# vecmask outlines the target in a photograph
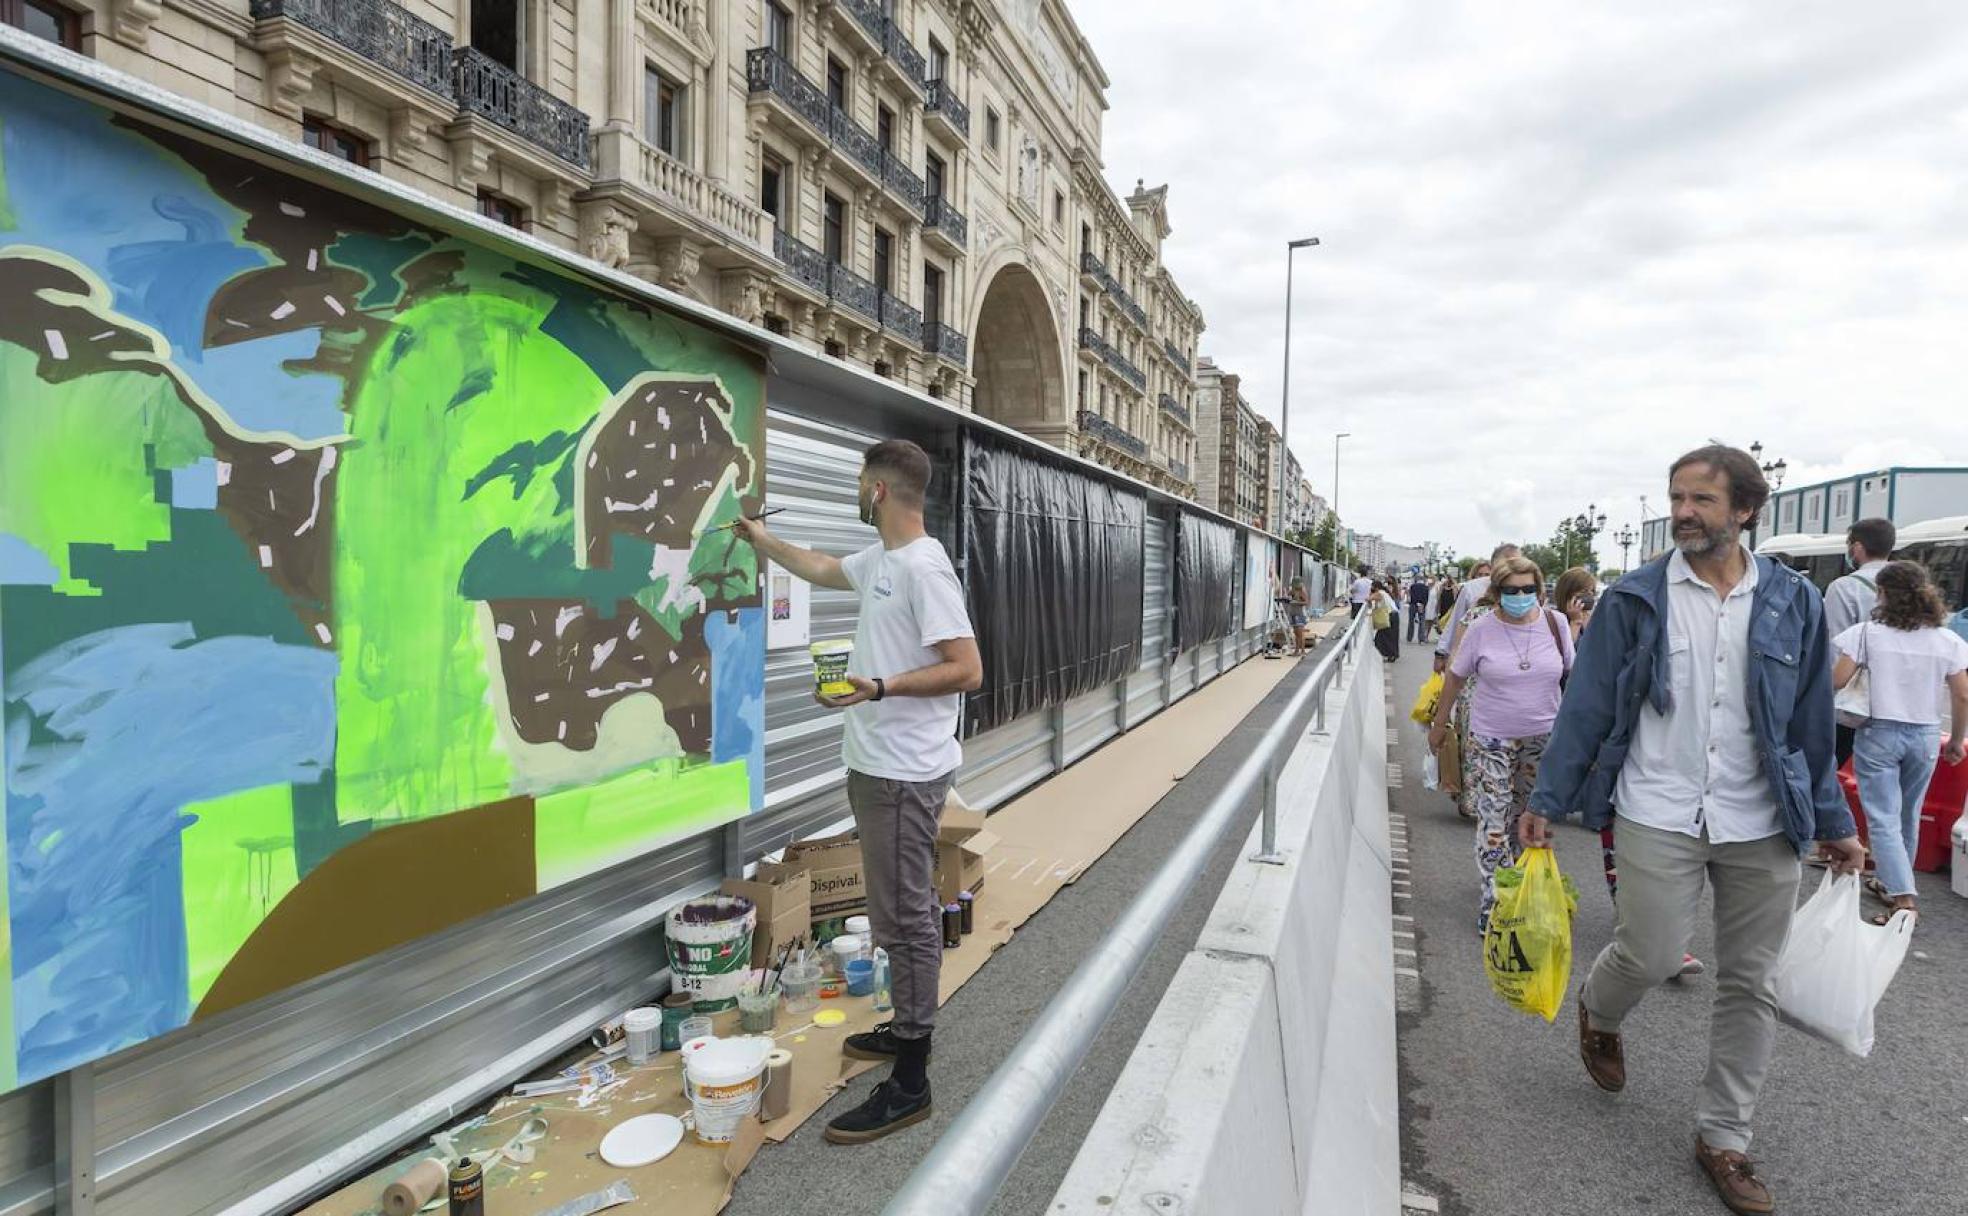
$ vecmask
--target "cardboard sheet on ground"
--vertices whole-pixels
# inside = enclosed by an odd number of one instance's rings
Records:
[[[752,1122],[728,1150],[699,1144],[692,1135],[664,1161],[629,1170],[602,1162],[597,1147],[608,1130],[632,1116],[659,1112],[682,1115],[687,1109],[677,1053],[666,1053],[639,1068],[615,1061],[620,1085],[596,1092],[585,1108],[574,1094],[503,1098],[479,1125],[455,1137],[459,1151],[481,1154],[504,1143],[532,1111],[547,1119],[550,1128],[527,1164],[498,1163],[486,1176],[486,1211],[504,1216],[533,1216],[627,1177],[638,1199],[624,1211],[660,1211],[669,1216],[713,1216],[727,1204],[738,1179],[763,1143],[784,1141],[852,1079],[882,1065],[843,1058],[842,1041],[887,1019],[865,997],[822,1002],[848,1015],[844,1025],[822,1028],[781,1008],[774,1038],[795,1055],[793,1091],[788,1116],[765,1126]],[[1199,762],[1293,667],[1286,663],[1251,660],[1002,808],[988,821],[997,838],[975,910],[974,932],[944,956],[940,1000],[947,1001],[1061,888],[1077,879]],[[387,1165],[304,1210],[304,1216],[380,1216],[382,1191],[425,1153]],[[735,1010],[716,1018],[718,1034],[737,1034]],[[1330,619],[1313,622],[1316,634],[1336,626]]]

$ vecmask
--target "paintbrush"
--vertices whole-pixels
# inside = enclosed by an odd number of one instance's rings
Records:
[[[769,509],[757,515],[748,518],[755,522],[760,521],[770,516],[787,511],[787,507]],[[729,530],[734,529],[739,521],[735,520],[715,527],[711,530]]]

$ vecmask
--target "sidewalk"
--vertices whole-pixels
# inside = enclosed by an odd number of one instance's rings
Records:
[[[1653,1216],[1716,1216],[1726,1213],[1692,1160],[1694,1091],[1704,1066],[1714,973],[1664,985],[1637,1008],[1625,1027],[1629,1085],[1619,1096],[1592,1087],[1578,1060],[1575,1011],[1569,1002],[1554,1025],[1510,1011],[1487,989],[1474,924],[1477,894],[1472,824],[1460,819],[1445,795],[1421,789],[1422,734],[1405,716],[1430,665],[1427,648],[1406,646],[1393,679],[1404,787],[1391,791],[1393,810],[1405,819],[1412,863],[1412,898],[1396,897],[1395,912],[1413,916],[1420,977],[1399,983],[1404,1189],[1433,1199],[1446,1216],[1507,1216],[1520,1212],[1645,1212]],[[1968,1185],[1968,1043],[1961,1000],[1968,969],[1968,903],[1949,892],[1945,875],[1920,875],[1923,918],[1907,960],[1878,1012],[1878,1042],[1870,1059],[1858,1060],[1785,1027],[1778,1030],[1775,1059],[1759,1110],[1753,1155],[1776,1195],[1778,1212],[1794,1215],[1962,1212]],[[1602,877],[1597,836],[1570,823],[1557,829],[1559,862],[1583,889],[1576,925],[1573,988],[1610,936],[1613,918]],[[1713,963],[1707,899],[1693,952]],[[1803,897],[1815,889],[1819,872],[1806,868]]]

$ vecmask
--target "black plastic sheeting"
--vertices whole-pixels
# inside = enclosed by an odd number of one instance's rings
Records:
[[[1115,682],[1137,669],[1141,660],[1147,507],[1145,495],[967,436],[967,599],[984,666],[983,685],[965,699],[965,735],[974,734]]]
[[[1186,512],[1181,517],[1177,541],[1175,591],[1177,612],[1176,651],[1180,653],[1233,632],[1237,611],[1235,588],[1238,562],[1237,530]]]

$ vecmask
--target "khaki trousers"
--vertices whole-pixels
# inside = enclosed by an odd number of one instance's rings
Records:
[[[901,1039],[920,1039],[932,1033],[937,1014],[943,945],[941,911],[934,883],[934,853],[940,817],[952,777],[923,782],[907,782],[874,777],[849,770],[847,792],[861,841],[870,923],[876,944],[887,951],[890,963],[894,1034]]]

